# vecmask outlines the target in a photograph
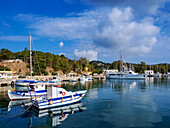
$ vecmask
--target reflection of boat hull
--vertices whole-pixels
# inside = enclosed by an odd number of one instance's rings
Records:
[[[46,96],[47,94],[47,93],[44,89],[41,93],[41,91],[37,92],[31,92],[17,91],[11,92],[13,91],[8,90],[8,95],[11,101],[12,100],[22,100],[31,99],[40,98],[42,96]]]
[[[58,115],[62,115],[63,113],[67,113],[72,114],[73,112],[71,111],[75,111],[84,110],[87,108],[85,107],[81,107],[84,105],[80,102],[78,102],[70,105],[59,107],[51,108],[40,110],[38,110],[34,108],[33,109],[34,114],[38,117],[40,117],[48,115],[50,113],[52,113]]]
[[[86,94],[87,90],[83,90],[85,91],[77,91],[75,92],[71,95],[61,97],[49,99],[50,100],[38,101],[39,102],[35,101],[33,104],[34,106],[39,109],[45,109],[55,107],[67,105],[69,105],[80,101],[85,94]]]
[[[25,106],[31,106],[32,104],[31,100],[16,100],[14,101],[10,101],[8,105],[8,110],[9,112],[11,108],[17,106],[22,106],[20,105]]]
[[[52,108],[40,110],[38,110],[34,108],[32,108],[32,112],[35,116],[34,120],[36,121],[36,126],[34,125],[36,127],[42,126],[43,123],[43,125],[47,123],[49,125],[53,127],[55,127],[59,125],[61,125],[62,122],[66,119],[67,119],[70,114],[74,114],[77,113],[82,112],[82,111],[87,109],[87,107],[83,106],[84,105],[80,102],[77,103],[65,106]],[[42,121],[37,121],[40,119]],[[43,117],[43,121],[42,119]],[[39,118],[36,118],[37,117]],[[43,122],[44,121],[46,122]]]

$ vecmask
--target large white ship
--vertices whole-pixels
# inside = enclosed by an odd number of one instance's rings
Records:
[[[105,73],[107,79],[145,79],[146,75],[145,74],[141,74],[135,73],[135,72],[131,70],[131,68],[128,69],[126,65],[125,67],[123,64],[121,52],[120,53],[121,62],[120,67],[120,71],[119,71],[116,69],[106,70]]]
[[[107,70],[109,71],[106,70],[105,74],[107,79],[145,79],[146,77],[146,75],[145,74],[141,74],[135,73],[135,72],[131,70],[120,72],[117,70]]]

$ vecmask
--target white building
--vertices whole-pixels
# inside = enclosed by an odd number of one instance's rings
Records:
[[[21,62],[23,60],[19,59],[16,59],[12,60],[5,60],[2,62],[19,62],[20,61]]]
[[[0,79],[6,79],[14,77],[13,76],[13,72],[11,71],[0,71]]]

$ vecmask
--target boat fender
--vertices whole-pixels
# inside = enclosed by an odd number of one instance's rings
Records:
[[[62,97],[62,101],[63,103],[63,99]]]
[[[66,94],[66,92],[62,92],[62,95],[65,96]]]
[[[12,81],[11,84],[11,88],[14,88],[14,81]]]
[[[49,103],[51,105],[53,105],[53,100],[50,100]]]
[[[24,92],[22,96],[25,96],[25,94]]]
[[[82,94],[78,95],[81,97],[82,97]]]

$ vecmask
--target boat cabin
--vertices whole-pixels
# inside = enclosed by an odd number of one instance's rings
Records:
[[[66,96],[68,92],[64,89],[60,87],[62,86],[58,85],[50,84],[52,85],[48,85],[47,88],[47,99],[49,99],[61,97]]]

